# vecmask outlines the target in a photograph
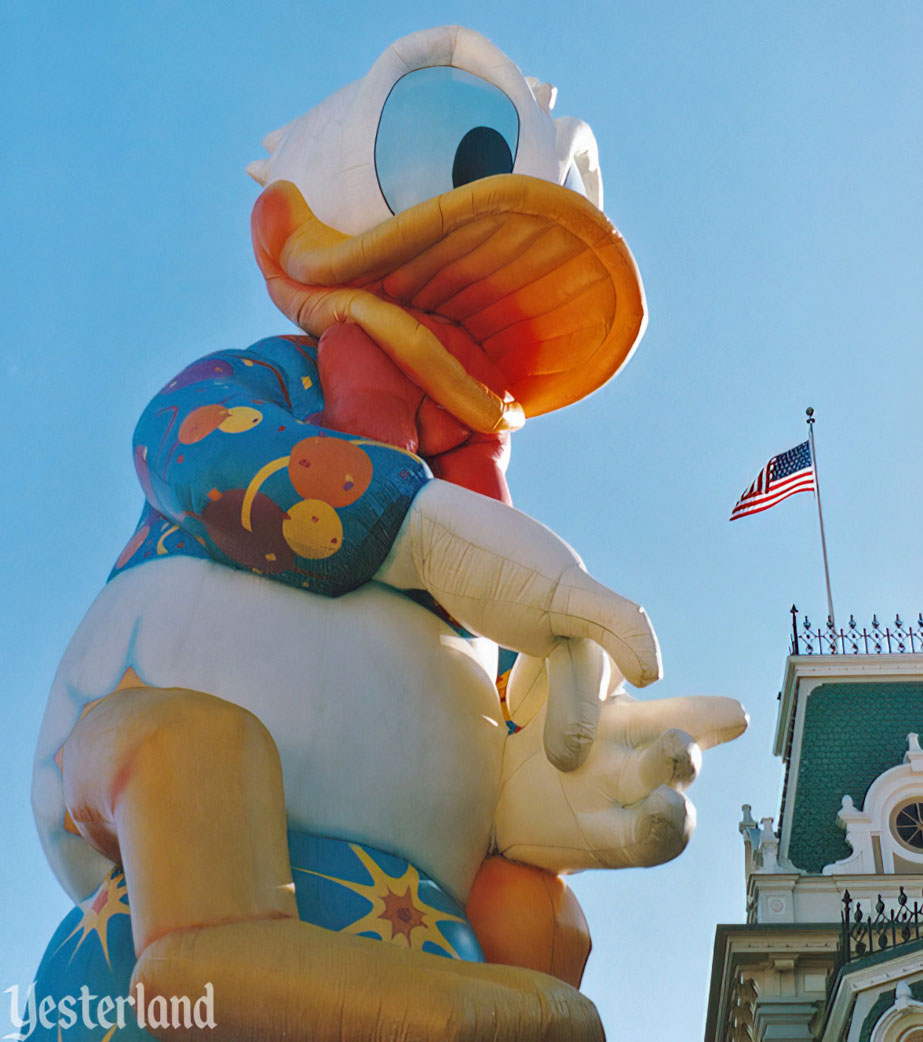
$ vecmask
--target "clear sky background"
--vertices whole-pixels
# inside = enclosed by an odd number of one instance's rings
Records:
[[[242,172],[264,136],[364,72],[387,44],[409,31],[453,22],[479,29],[531,73],[560,87],[557,112],[587,119],[599,137],[608,215],[626,236],[642,270],[650,306],[650,330],[626,371],[589,401],[531,422],[515,437],[510,477],[515,501],[575,545],[596,577],[648,607],[662,643],[667,677],[644,697],[723,692],[744,700],[753,720],[747,736],[710,754],[691,794],[700,812],[697,834],[681,859],[660,869],[586,874],[573,880],[595,937],[584,988],[598,1003],[611,1040],[701,1039],[714,925],[745,917],[740,803],[752,801],[755,817],[777,813],[781,774],[771,744],[793,602],[819,620],[826,611],[815,502],[805,493],[766,513],[729,524],[730,508],[769,457],[804,440],[804,407],[813,404],[834,594],[839,618],[914,618],[921,609],[921,411],[923,90],[923,6],[915,2],[532,2],[175,2],[71,4],[0,0],[0,169],[3,421],[0,487],[3,499],[0,754],[4,819],[0,852],[0,988],[27,984],[68,901],[45,864],[32,824],[28,794],[32,751],[56,662],[134,525],[142,500],[129,458],[132,429],[149,396],[185,364],[214,349],[241,346],[290,327],[271,305],[250,252],[248,217],[258,189]]]

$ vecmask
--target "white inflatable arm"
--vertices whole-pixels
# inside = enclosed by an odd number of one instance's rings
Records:
[[[606,651],[627,680],[640,688],[661,677],[660,652],[654,632],[644,609],[591,579],[577,554],[549,529],[511,507],[436,478],[417,493],[391,552],[375,578],[400,589],[425,589],[463,626],[508,648],[547,660],[552,683],[545,746],[550,760],[562,769],[573,769],[586,755],[595,733],[606,656],[588,655],[579,642],[589,639]]]

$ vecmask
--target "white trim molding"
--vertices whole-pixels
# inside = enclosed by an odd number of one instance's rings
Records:
[[[884,772],[871,783],[861,809],[856,808],[850,795],[844,795],[836,821],[838,825],[846,830],[846,841],[853,852],[847,857],[824,867],[824,875],[923,872],[923,830],[919,848],[904,842],[896,834],[894,819],[904,805],[916,799],[923,806],[923,754],[917,733],[907,735],[908,748],[903,763]]]

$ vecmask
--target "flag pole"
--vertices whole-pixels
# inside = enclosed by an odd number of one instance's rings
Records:
[[[809,406],[806,410],[812,464],[814,471],[815,488],[818,512],[826,585],[829,617],[830,625],[835,628],[835,619],[829,571],[820,493],[819,479],[814,438],[814,408]]]

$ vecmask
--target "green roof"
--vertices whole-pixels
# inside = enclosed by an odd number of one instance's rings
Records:
[[[822,684],[809,693],[805,709],[802,742],[793,810],[786,807],[785,814],[791,814],[791,831],[787,855],[794,865],[810,873],[820,873],[825,866],[850,854],[844,832],[835,824],[844,794],[849,794],[859,808],[871,783],[880,773],[901,763],[907,748],[906,737],[910,731],[923,732],[923,683],[914,681],[887,683],[871,682]]]

